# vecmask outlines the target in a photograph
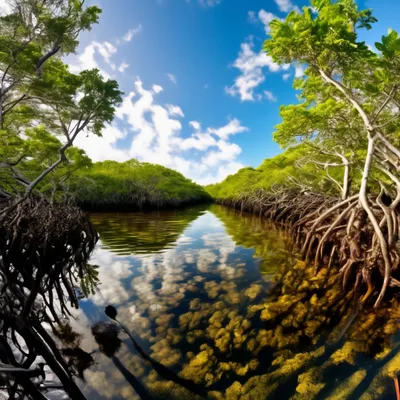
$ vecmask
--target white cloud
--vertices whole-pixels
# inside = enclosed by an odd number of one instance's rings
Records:
[[[103,60],[106,66],[110,67],[113,71],[114,70],[118,69],[112,61],[112,58],[115,54],[117,52],[117,48],[110,43],[106,41],[101,43],[94,41],[83,50],[82,54],[78,56],[74,63],[70,63],[70,70],[75,73],[78,73],[84,70],[97,68],[105,79],[110,79],[110,74],[101,67],[96,59],[96,54],[99,54]],[[128,67],[128,64],[122,63],[118,68],[119,71],[122,72]]]
[[[205,151],[211,147],[217,146],[217,142],[215,138],[208,133],[195,132],[191,137],[183,139],[180,143],[179,146],[182,151],[185,151],[193,149],[201,151]]]
[[[174,83],[175,84],[177,84],[177,80],[176,76],[170,73],[167,74],[167,75],[170,81]]]
[[[218,165],[218,164],[222,162],[229,161],[236,158],[241,152],[241,148],[237,144],[233,143],[229,143],[223,140],[219,140],[217,143],[218,150],[210,151],[207,155],[202,158],[202,163],[208,166],[214,167]]]
[[[268,12],[262,9],[263,10],[260,10],[258,14],[260,21],[264,24],[265,28],[265,32],[268,34],[270,31],[269,25],[271,21],[275,19],[279,19],[277,16],[270,12]]]
[[[249,11],[248,14],[248,18],[250,23],[256,23],[259,21],[263,22],[264,28],[266,33],[269,34],[270,30],[269,25],[272,20],[277,19],[281,19],[272,13],[264,10],[265,9],[261,9],[257,14],[253,11]]]
[[[184,117],[184,114],[182,110],[179,106],[171,105],[172,104],[167,104],[167,108],[170,116],[177,116]]]
[[[130,65],[124,62],[118,67],[118,71],[120,72],[124,72],[129,66]]]
[[[300,65],[295,67],[295,76],[296,78],[300,78],[304,76],[305,68],[303,65]]]
[[[142,25],[140,24],[135,28],[131,29],[127,32],[126,33],[122,38],[122,40],[127,41],[125,42],[130,42],[133,38],[134,37],[139,34],[142,30]]]
[[[78,73],[84,70],[97,68],[105,79],[110,79],[116,71],[123,73],[130,65],[124,61],[122,62],[114,62],[113,59],[118,51],[118,47],[107,41],[101,42],[93,41],[84,48],[78,57],[71,57],[72,61],[68,60],[69,62],[70,70],[74,73]],[[116,40],[117,44],[119,44],[120,40]]]
[[[282,78],[284,79],[282,80],[286,80],[285,81],[289,79],[291,75],[290,73],[286,73],[288,74],[283,74]]]
[[[199,122],[195,121],[190,121],[189,124],[191,126],[197,131],[200,130],[201,126]]]
[[[264,92],[266,98],[270,101],[276,102],[277,100],[276,96],[270,91],[266,90]]]
[[[190,136],[184,136],[182,125],[178,118],[184,118],[184,113],[179,106],[170,104],[163,106],[157,103],[156,96],[163,89],[157,85],[152,85],[151,90],[146,90],[138,78],[135,83],[134,90],[124,97],[123,101],[116,111],[116,119],[112,126],[108,126],[105,130],[102,138],[91,136],[78,138],[77,145],[85,150],[94,161],[109,159],[123,161],[132,158],[162,165],[176,170],[199,183],[206,184],[222,180],[229,174],[234,173],[244,166],[236,160],[242,149],[236,144],[231,142],[232,136],[249,130],[236,119],[232,119],[223,127],[210,127],[203,129],[198,121],[188,122],[194,131]],[[123,120],[130,127],[123,131],[118,128],[118,120]],[[118,142],[124,138],[125,148],[119,148]]]
[[[255,99],[254,91],[259,85],[265,81],[265,77],[263,73],[263,68],[267,68],[269,72],[277,72],[281,70],[287,70],[289,65],[280,66],[272,61],[271,57],[262,52],[257,53],[253,51],[254,44],[250,41],[241,44],[241,50],[237,58],[233,64],[241,73],[235,80],[235,83],[230,87],[226,87],[225,91],[232,96],[240,95],[241,101],[254,101]]]
[[[153,92],[156,94],[157,94],[163,91],[163,88],[159,85],[154,84],[152,87]]]
[[[116,125],[107,125],[103,130],[101,138],[95,135],[78,135],[75,141],[76,146],[84,149],[88,156],[95,162],[107,160],[124,161],[130,158],[128,152],[125,150],[116,148],[115,145],[118,140],[123,139],[127,136],[127,132],[119,130]]]
[[[294,10],[297,12],[300,12],[300,8],[293,4],[291,0],[274,0],[278,7],[280,11],[284,12],[288,12]]]
[[[117,49],[110,43],[106,41],[102,43],[96,42],[92,42],[92,44],[98,51],[102,56],[107,64],[111,65],[111,61],[110,60],[112,55],[117,52]]]
[[[227,140],[231,134],[232,135],[233,135],[247,131],[248,131],[248,128],[241,125],[240,121],[237,119],[233,119],[225,126],[221,128],[217,129],[209,129],[208,132],[214,134],[223,140]]]
[[[93,42],[84,49],[81,55],[79,55],[75,63],[69,65],[71,72],[78,73],[84,70],[93,69],[97,68],[105,79],[110,79],[110,74],[105,71],[99,65],[95,58],[96,51],[98,47],[94,44],[97,42]]]

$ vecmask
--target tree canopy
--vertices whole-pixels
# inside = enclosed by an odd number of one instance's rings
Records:
[[[40,183],[40,187],[56,180],[57,176],[66,176],[55,169],[61,165],[70,170],[88,162],[83,152],[72,148],[76,137],[81,133],[100,135],[105,124],[112,121],[115,108],[121,101],[121,92],[116,81],[104,79],[97,69],[84,71],[74,75],[59,57],[75,51],[78,44],[78,37],[81,31],[90,29],[91,25],[97,22],[101,10],[96,6],[85,7],[83,1],[73,0],[19,0],[14,2],[11,13],[0,17],[0,137],[2,145],[0,151],[0,196],[6,198],[31,193]]]

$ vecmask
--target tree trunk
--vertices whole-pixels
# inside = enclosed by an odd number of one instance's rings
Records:
[[[344,165],[344,172],[343,185],[342,196],[342,200],[345,200],[349,195],[349,191],[350,169],[349,165],[348,163]]]

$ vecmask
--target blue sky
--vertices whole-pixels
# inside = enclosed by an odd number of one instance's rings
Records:
[[[306,0],[172,0],[97,0],[92,2],[103,9],[99,25],[82,35],[77,55],[67,59],[73,70],[96,67],[100,68],[105,77],[116,79],[125,93],[124,103],[117,111],[115,121],[106,129],[102,138],[82,137],[77,143],[96,161],[107,159],[122,161],[133,157],[143,161],[158,163],[175,169],[201,184],[217,182],[244,166],[258,166],[264,158],[273,156],[282,151],[272,140],[273,126],[280,122],[279,105],[296,102],[296,93],[292,88],[292,77],[301,75],[301,69],[294,66],[279,67],[260,51],[263,41],[267,37],[268,23],[274,16],[284,18],[288,11],[309,4]],[[379,21],[371,32],[363,33],[363,39],[372,46],[389,27],[399,29],[400,2],[396,0],[359,0],[360,8],[371,7]]]

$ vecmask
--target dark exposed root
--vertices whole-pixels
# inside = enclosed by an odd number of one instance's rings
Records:
[[[307,262],[312,256],[316,273],[321,266],[339,265],[342,277],[343,290],[358,289],[361,304],[365,304],[371,298],[375,298],[375,307],[380,304],[388,289],[396,287],[395,282],[400,281],[400,257],[399,216],[398,207],[400,200],[399,195],[388,205],[382,199],[386,189],[382,188],[381,193],[375,198],[369,195],[367,209],[361,204],[358,194],[342,200],[307,191],[289,189],[274,193],[269,193],[264,190],[257,190],[249,194],[242,195],[235,199],[218,200],[217,202],[242,210],[258,214],[283,224],[293,239],[293,246],[300,250],[302,256]]]
[[[78,295],[81,282],[85,282],[86,287],[96,283],[96,279],[88,283],[89,277],[94,275],[87,272],[92,268],[88,263],[89,257],[97,241],[98,237],[89,220],[80,209],[64,204],[52,204],[41,197],[28,196],[17,200],[10,200],[0,203],[0,362],[29,370],[39,356],[57,377],[72,399],[85,399],[72,377],[73,371],[64,359],[56,343],[41,323],[46,323],[58,337],[65,328],[63,317],[70,314],[68,308],[69,304],[78,307]],[[41,394],[33,383],[29,391],[36,390],[38,399]],[[15,378],[13,386],[17,387],[23,383]]]

